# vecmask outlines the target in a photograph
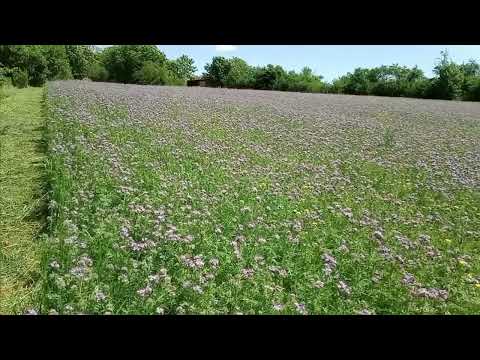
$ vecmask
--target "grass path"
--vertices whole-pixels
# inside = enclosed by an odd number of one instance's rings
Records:
[[[41,213],[42,197],[42,170],[43,166],[42,133],[43,122],[41,105],[43,89],[39,88],[13,89],[8,97],[0,100],[0,314],[22,313],[31,304],[38,277],[39,251],[36,241],[43,225]]]

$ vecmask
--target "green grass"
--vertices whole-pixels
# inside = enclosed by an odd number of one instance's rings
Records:
[[[34,294],[38,284],[39,272],[40,247],[37,242],[39,233],[43,225],[42,220],[42,172],[43,167],[42,136],[43,120],[41,106],[43,88],[31,88],[21,89],[9,88],[7,97],[0,99],[0,260],[0,314],[22,313],[27,308],[33,305]]]

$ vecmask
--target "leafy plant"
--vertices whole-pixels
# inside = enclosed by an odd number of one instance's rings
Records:
[[[22,88],[26,88],[29,84],[29,77],[27,71],[19,68],[14,68],[11,73],[12,83],[15,87]]]

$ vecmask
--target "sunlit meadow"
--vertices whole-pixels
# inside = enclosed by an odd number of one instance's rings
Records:
[[[43,280],[38,309],[30,310],[47,314],[417,314],[479,313],[480,309],[480,103],[206,88],[164,87],[97,83],[84,81],[49,82],[46,92],[49,196],[48,235],[43,241]]]

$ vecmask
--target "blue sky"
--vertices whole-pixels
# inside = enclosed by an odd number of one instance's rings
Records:
[[[357,67],[372,67],[396,63],[410,67],[416,65],[425,72],[426,76],[432,76],[432,70],[441,50],[448,49],[451,58],[456,62],[460,63],[473,58],[480,62],[480,46],[476,45],[345,45],[249,45],[158,45],[168,58],[176,58],[184,54],[194,59],[198,75],[203,72],[205,64],[211,61],[212,57],[218,55],[228,57],[238,56],[253,66],[271,64],[280,65],[287,70],[301,70],[303,66],[308,66],[317,74],[323,76],[325,80],[330,81],[339,76],[352,71]]]

